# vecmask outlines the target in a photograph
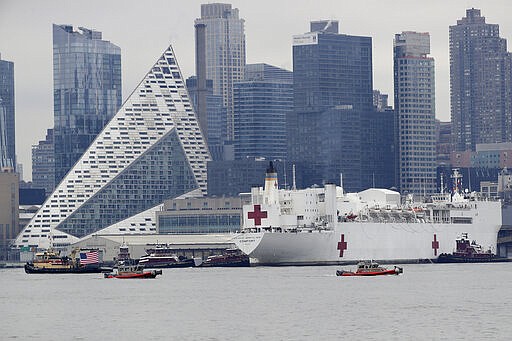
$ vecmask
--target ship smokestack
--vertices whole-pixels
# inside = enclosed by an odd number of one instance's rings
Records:
[[[269,190],[270,188],[271,187],[277,189],[278,187],[277,172],[275,169],[272,161],[270,161],[269,164],[268,168],[266,169],[265,186],[265,190]]]
[[[278,183],[277,172],[275,169],[272,161],[270,161],[267,169],[266,170],[265,182],[264,193],[265,199],[265,203],[270,204],[278,204]]]

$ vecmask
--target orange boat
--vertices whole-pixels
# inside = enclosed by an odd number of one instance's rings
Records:
[[[391,275],[398,275],[403,273],[403,268],[395,266],[393,269],[388,269],[381,267],[378,263],[371,261],[364,261],[358,263],[356,272],[341,270],[337,270],[336,273],[337,276],[368,276]]]
[[[158,275],[162,275],[162,270],[158,270],[144,271],[144,267],[141,265],[129,265],[119,264],[116,272],[110,273],[105,273],[104,276],[106,278],[132,279],[133,278],[154,278]]]

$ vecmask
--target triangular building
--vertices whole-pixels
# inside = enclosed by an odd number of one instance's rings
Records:
[[[150,212],[165,200],[178,197],[193,191],[205,195],[207,186],[207,166],[210,156],[189,98],[186,88],[171,45],[163,54],[116,114],[48,198],[34,217],[17,238],[16,245],[25,248],[46,248],[52,243],[54,247],[65,247],[85,236],[107,228],[145,211]],[[126,233],[157,233],[153,222],[146,225],[137,223],[137,229]]]

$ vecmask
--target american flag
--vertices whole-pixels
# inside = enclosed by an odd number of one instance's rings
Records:
[[[92,264],[99,263],[99,254],[97,250],[96,251],[92,251],[83,253],[80,253],[80,264],[84,265],[88,264]]]

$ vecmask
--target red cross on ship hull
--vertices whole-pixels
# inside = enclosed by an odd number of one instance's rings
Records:
[[[345,249],[346,251],[347,249],[347,241],[346,243],[344,234],[341,234],[341,241],[337,243],[337,250],[340,250],[339,257],[343,257]]]
[[[439,248],[439,241],[437,240],[437,236],[438,235],[434,234],[434,238],[432,242],[432,248],[434,251],[434,255],[437,256],[437,251]]]
[[[254,205],[254,211],[252,212],[248,212],[248,219],[254,219],[254,222],[255,226],[261,225],[261,221],[263,218],[267,218],[267,211],[261,211],[261,205]]]

